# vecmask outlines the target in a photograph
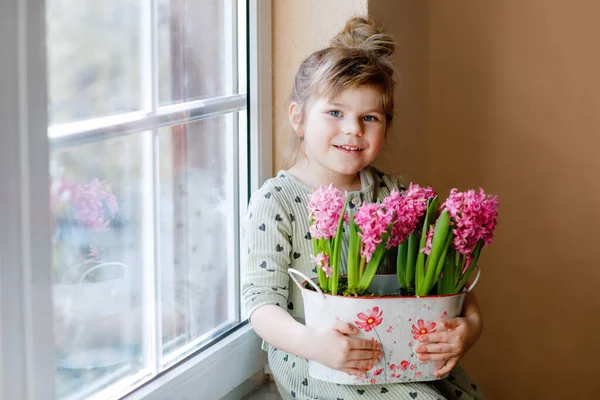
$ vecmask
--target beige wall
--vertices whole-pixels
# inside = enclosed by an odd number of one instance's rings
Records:
[[[496,241],[483,255],[483,279],[477,290],[486,320],[486,332],[465,364],[492,399],[600,399],[597,386],[600,316],[600,245],[600,73],[600,2],[551,0],[449,1],[438,0],[431,2],[428,119],[429,182],[439,189],[482,186],[499,194],[501,203],[500,223]]]
[[[388,171],[403,174],[410,180],[430,184],[443,193],[455,186],[462,189],[481,186],[499,195],[501,203],[500,223],[495,242],[482,256],[483,275],[477,290],[485,321],[485,334],[462,363],[491,400],[518,399],[598,399],[595,377],[600,349],[600,298],[596,293],[600,287],[600,84],[600,1],[506,0],[491,2],[472,0],[370,0],[367,8],[397,39],[396,65],[400,73],[397,116],[388,146],[378,163]],[[346,15],[337,14],[341,9],[351,15],[365,9],[365,2],[345,1],[274,0],[275,132],[287,121],[282,109],[298,64],[309,52],[321,46],[342,27]],[[283,160],[276,154],[276,164],[281,165]]]
[[[395,115],[391,130],[388,135],[385,146],[376,163],[380,167],[388,173],[403,176],[406,182],[425,182],[427,175],[427,163],[428,153],[426,148],[427,130],[427,98],[429,46],[428,41],[429,31],[428,27],[429,9],[429,1],[425,0],[414,1],[408,0],[370,0],[368,11],[385,30],[392,35],[396,43],[396,50],[392,58],[396,68]]]
[[[294,77],[301,62],[313,52],[326,46],[334,35],[342,29],[346,20],[355,15],[364,15],[367,11],[367,0],[272,0],[272,41],[273,63],[273,111],[274,119],[273,124],[275,172],[284,167],[286,163],[282,155],[282,150],[287,142],[286,138],[290,133],[286,103],[292,87]]]

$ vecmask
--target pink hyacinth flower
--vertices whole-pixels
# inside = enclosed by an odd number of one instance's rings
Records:
[[[116,196],[112,192],[110,186],[105,183],[95,179],[88,184],[77,186],[73,195],[73,200],[75,208],[74,213],[74,218],[87,228],[95,232],[102,232],[107,230],[111,220],[115,218],[119,209]],[[108,209],[108,216],[106,211]]]
[[[422,252],[429,256],[431,253],[433,240],[434,232],[434,227],[432,226],[431,225],[427,233],[426,240],[426,244],[424,248],[420,249],[420,252]]]
[[[316,257],[312,255],[311,256],[311,261],[317,265],[317,267],[323,270],[328,278],[332,276],[332,270],[329,265],[329,256],[325,254],[323,252],[319,252]]]
[[[481,240],[484,247],[488,245],[492,242],[494,232],[497,224],[498,208],[499,203],[496,196],[488,195],[481,188],[478,193],[472,189],[466,192],[459,192],[454,187],[446,201],[442,206],[446,211],[447,209],[452,219],[453,231],[454,236],[453,247],[460,253],[464,255],[470,255],[477,244]]]
[[[388,242],[386,247],[389,248],[402,244],[416,228],[419,222],[427,210],[427,201],[436,196],[435,191],[429,187],[422,187],[416,184],[411,183],[406,191],[401,194],[394,189],[387,198],[383,202],[385,207],[392,210],[394,214],[393,224]]]
[[[314,192],[308,196],[309,200],[308,209],[312,223],[310,227],[311,236],[316,239],[324,238],[329,239],[336,236],[338,224],[342,211],[346,194],[344,194],[332,184],[327,187],[322,186]]]
[[[392,221],[393,215],[393,211],[387,210],[383,204],[369,203],[365,203],[357,210],[354,220],[361,231],[357,234],[362,238],[361,255],[369,262],[378,245],[382,242],[382,235],[387,232],[388,228]]]

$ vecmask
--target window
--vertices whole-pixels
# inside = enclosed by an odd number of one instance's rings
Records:
[[[189,388],[213,380],[206,398],[219,398],[244,381],[265,362],[256,337],[245,325],[239,292],[240,267],[244,256],[239,250],[239,221],[250,195],[270,173],[270,1],[220,0],[135,0],[119,1],[9,0],[0,6],[0,15],[16,18],[1,26],[11,34],[0,40],[3,55],[0,101],[3,131],[0,137],[2,187],[0,199],[5,206],[0,215],[5,222],[0,228],[0,306],[3,312],[0,327],[0,398],[48,398],[49,388],[57,399],[117,399],[139,388],[131,398],[166,398],[159,393],[185,393]],[[208,363],[232,371],[215,386]],[[251,361],[242,366],[236,361],[241,353]],[[35,190],[48,185],[49,197]],[[37,12],[45,7],[45,25]],[[12,231],[21,233],[6,241]]]

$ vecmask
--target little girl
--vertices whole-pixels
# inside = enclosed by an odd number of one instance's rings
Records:
[[[398,180],[375,169],[371,164],[379,154],[393,117],[393,69],[388,57],[394,52],[394,44],[389,36],[375,26],[370,19],[355,18],[348,21],[345,27],[332,41],[329,47],[313,53],[301,65],[296,75],[289,103],[289,117],[298,142],[297,151],[288,170],[281,171],[252,196],[244,228],[248,254],[248,270],[243,283],[243,297],[252,326],[263,339],[271,371],[283,399],[347,400],[354,399],[482,399],[482,394],[457,363],[478,338],[482,329],[482,320],[477,304],[471,293],[466,297],[462,317],[440,322],[447,330],[422,336],[416,351],[420,360],[444,360],[447,364],[436,372],[440,376],[450,372],[446,379],[422,383],[401,383],[365,386],[338,385],[311,378],[308,373],[308,359],[315,360],[331,368],[364,377],[364,371],[376,364],[381,356],[379,344],[356,338],[359,329],[344,321],[332,327],[309,328],[304,325],[304,313],[301,293],[290,281],[287,269],[291,267],[301,271],[310,277],[317,277],[316,269],[311,262],[312,247],[307,207],[309,195],[319,186],[333,184],[351,197],[349,207],[357,207],[363,202],[375,202],[388,196],[392,189],[404,189]],[[344,252],[347,248],[347,234],[344,240]]]

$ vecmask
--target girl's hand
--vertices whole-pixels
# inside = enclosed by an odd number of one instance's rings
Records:
[[[435,371],[435,375],[440,377],[452,371],[459,361],[467,352],[477,340],[480,336],[482,331],[482,324],[478,315],[473,315],[469,317],[462,317],[445,320],[439,323],[448,331],[436,332],[423,335],[419,338],[419,342],[423,344],[414,348],[419,360],[424,361],[446,361],[446,365]]]
[[[348,323],[340,322],[334,326],[329,328],[317,328],[312,330],[314,340],[314,344],[309,358],[314,360],[328,367],[361,377],[366,376],[365,372],[377,364],[382,355],[380,348],[380,343],[351,337],[350,335],[355,335],[360,332],[356,327]]]

